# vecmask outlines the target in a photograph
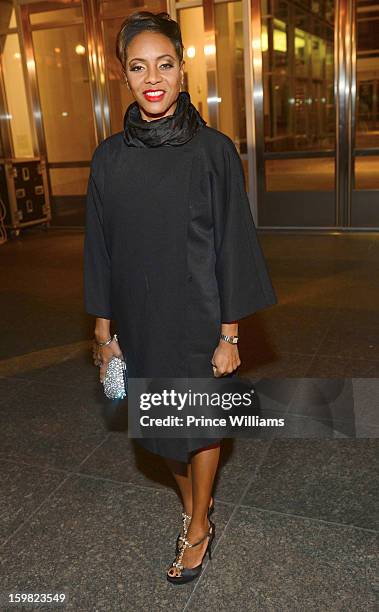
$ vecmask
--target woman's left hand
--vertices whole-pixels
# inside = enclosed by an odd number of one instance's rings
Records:
[[[219,344],[216,348],[212,356],[213,372],[215,377],[220,377],[231,373],[237,369],[241,364],[239,356],[238,346],[235,344],[231,344],[223,340],[220,340]]]

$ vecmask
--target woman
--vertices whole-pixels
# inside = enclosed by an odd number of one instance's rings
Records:
[[[191,102],[188,92],[181,91],[184,75],[183,48],[179,26],[165,13],[154,14],[145,11],[132,14],[122,25],[117,41],[117,53],[127,85],[135,100],[126,110],[123,130],[105,139],[94,152],[88,186],[84,254],[85,310],[96,317],[94,357],[102,382],[109,360],[114,356],[124,356],[130,377],[220,377],[232,374],[241,363],[238,351],[238,320],[277,301],[257,237],[245,188],[242,164],[233,142],[228,136],[208,126]],[[214,537],[214,524],[208,519],[213,508],[212,489],[220,452],[220,439],[162,439],[140,438],[138,444],[165,458],[181,492],[183,504],[181,537],[177,541],[177,556],[167,573],[167,580],[176,584],[191,581],[200,574],[203,559]],[[117,338],[110,336],[110,320],[117,322]]]

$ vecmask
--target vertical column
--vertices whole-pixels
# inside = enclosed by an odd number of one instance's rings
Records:
[[[206,66],[208,87],[208,106],[209,122],[211,126],[217,129],[219,125],[218,115],[219,115],[217,79],[216,54],[215,25],[214,4],[213,0],[203,0],[204,28],[205,39],[204,40],[204,50],[206,62]]]
[[[353,122],[353,110],[355,94],[352,89],[353,85],[353,37],[354,33],[353,20],[353,0],[337,0],[336,4],[335,39],[335,89],[336,111],[336,226],[350,226],[352,168],[353,158],[353,136],[352,132]]]
[[[249,182],[248,187],[249,196],[253,216],[255,224],[258,225],[258,200],[255,146],[255,116],[253,98],[254,79],[253,72],[252,26],[251,25],[252,17],[251,4],[251,0],[242,0],[243,23],[244,59],[245,95],[246,121],[247,153]]]
[[[29,20],[29,5],[26,4],[22,5],[17,5],[17,22],[20,29],[20,46],[22,49],[22,56],[26,66],[26,80],[29,112],[31,112],[30,116],[34,139],[33,144],[35,155],[39,155],[47,157],[47,150],[42,115],[41,106],[38,89],[31,28]]]
[[[88,51],[87,55],[90,80],[90,88],[92,101],[96,139],[98,143],[110,134],[109,105],[105,87],[104,58],[103,49],[99,30],[100,10],[100,4],[99,0],[82,0],[82,7],[84,19],[84,27]]]
[[[256,224],[259,224],[258,205],[264,202],[265,183],[264,152],[264,123],[263,90],[262,55],[261,36],[261,11],[260,0],[244,0],[251,8],[251,15],[248,22],[251,27],[245,42],[246,51],[245,64],[251,72],[250,78],[245,80],[248,88],[246,105],[247,113],[247,127],[250,193],[252,197],[254,215]],[[249,10],[245,7],[246,16]]]

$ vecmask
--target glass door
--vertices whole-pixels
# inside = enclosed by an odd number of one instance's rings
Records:
[[[32,93],[33,113],[35,118],[40,152],[46,157],[52,204],[52,225],[83,226],[85,212],[84,201],[91,157],[97,142],[96,124],[93,109],[88,56],[88,46],[86,38],[81,2],[80,1],[29,4],[21,6],[28,73]]]
[[[357,226],[378,228],[379,224],[379,3],[371,1],[359,0],[355,4],[356,48],[356,68],[354,76],[356,81],[356,99],[352,124],[354,132],[353,164],[352,225]]]
[[[220,130],[232,139],[240,155],[245,173],[246,186],[249,182],[249,171],[246,123],[247,119],[246,106],[246,85],[245,81],[243,4],[242,0],[231,1],[223,0],[216,2],[212,0],[188,1],[189,7],[183,2],[178,3],[176,10],[172,7],[171,14],[180,24],[185,52],[185,87],[189,92],[193,103],[210,126]]]
[[[341,0],[337,3],[327,0],[316,2],[304,0],[251,0],[253,46],[255,123],[257,159],[258,217],[260,226],[320,229],[379,228],[379,55],[378,44],[379,22],[379,4],[368,0]]]
[[[260,25],[254,30],[261,40],[253,40],[254,66],[261,59],[261,71],[255,70],[254,77],[258,163],[258,220],[260,226],[297,227],[333,227],[336,221],[335,210],[335,168],[336,164],[334,78],[334,2],[296,2],[281,0],[252,1],[253,23]],[[260,105],[260,89],[263,101]]]

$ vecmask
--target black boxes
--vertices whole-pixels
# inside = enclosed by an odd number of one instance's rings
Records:
[[[0,196],[5,208],[4,226],[14,235],[18,235],[22,228],[33,225],[43,223],[49,226],[51,218],[51,213],[45,160],[38,158],[24,158],[18,159],[6,158],[0,160]]]

